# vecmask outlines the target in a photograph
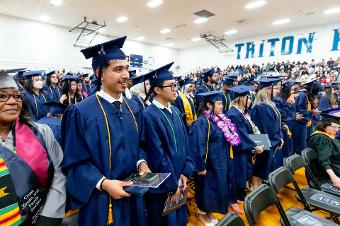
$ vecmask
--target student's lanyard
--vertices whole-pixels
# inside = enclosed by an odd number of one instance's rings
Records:
[[[158,110],[164,115],[169,125],[173,135],[173,138],[175,146],[176,151],[177,153],[177,142],[175,132],[173,126],[170,121],[166,114],[157,106],[155,105]],[[175,113],[177,116],[180,122],[181,122],[182,119],[180,117],[175,110],[171,108],[174,113],[175,111]]]
[[[142,105],[143,107],[143,109],[145,109],[145,105],[141,97],[137,96],[137,98]]]
[[[34,92],[33,95],[35,104],[35,108],[37,117],[38,117],[39,112],[36,98]],[[45,103],[46,101],[46,100],[45,96],[41,93],[42,96],[44,100]]]
[[[230,100],[230,96],[228,99],[225,93],[224,91],[223,94],[226,102],[226,106],[224,106],[224,110],[228,110],[229,108]]]
[[[50,91],[52,96],[52,98],[54,98],[54,94],[52,89],[50,85],[49,87]],[[60,97],[60,92],[58,87],[56,87],[58,93],[58,97]]]
[[[96,93],[96,98],[99,105],[104,116],[107,132],[108,139],[109,155],[109,166],[110,172],[111,174],[112,166],[112,152],[111,137],[110,126],[109,128],[108,118],[106,113],[99,98],[98,93]],[[107,224],[109,225],[113,223],[113,218],[112,203],[112,199],[110,195],[109,200],[109,205],[108,218],[108,222]],[[136,121],[135,117],[130,107],[126,101],[125,99],[123,100],[127,107],[130,113],[133,118],[137,132],[138,135],[138,125]]]
[[[211,92],[210,91],[209,87],[205,84],[202,85],[207,89],[207,92]]]

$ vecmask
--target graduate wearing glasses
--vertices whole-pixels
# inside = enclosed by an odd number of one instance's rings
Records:
[[[172,200],[176,200],[180,194],[180,189],[186,189],[187,178],[191,176],[193,169],[193,164],[188,147],[188,138],[185,126],[182,119],[181,114],[178,109],[170,104],[176,99],[176,83],[172,74],[169,70],[173,63],[170,63],[143,76],[149,78],[151,87],[150,91],[155,94],[155,98],[150,106],[144,111],[146,151],[149,166],[152,171],[158,173],[172,173],[157,189],[152,189],[146,196],[146,201],[148,216],[148,226],[185,226],[187,223],[187,214],[186,205],[181,206],[180,208],[162,218],[162,213],[166,199],[170,195]],[[183,188],[179,188],[182,183]]]

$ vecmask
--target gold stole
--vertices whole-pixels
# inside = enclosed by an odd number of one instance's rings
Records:
[[[191,108],[191,106],[188,99],[187,98],[184,94],[185,93],[179,92],[179,95],[182,100],[184,108],[185,113],[186,123],[187,125],[191,125],[192,124],[195,119],[196,121],[196,116]]]
[[[312,136],[318,134],[322,134],[330,138],[331,139],[335,139],[335,136],[333,135],[331,135],[327,133],[317,130],[312,134]]]
[[[312,107],[310,101],[308,101],[307,104],[307,110],[310,111],[312,110]],[[312,124],[312,120],[309,120],[306,124],[306,126],[311,126]]]

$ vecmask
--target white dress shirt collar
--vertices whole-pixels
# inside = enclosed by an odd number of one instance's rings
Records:
[[[118,102],[123,103],[123,101],[124,99],[122,94],[119,95],[121,96],[117,99],[113,97],[109,94],[105,92],[105,91],[101,89],[101,90],[97,92],[98,95],[110,103],[114,103],[116,101],[120,101]]]

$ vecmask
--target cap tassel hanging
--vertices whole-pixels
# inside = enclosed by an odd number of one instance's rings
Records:
[[[113,224],[113,215],[112,204],[111,197],[109,199],[110,201],[109,202],[108,217],[107,225],[109,225]]]

